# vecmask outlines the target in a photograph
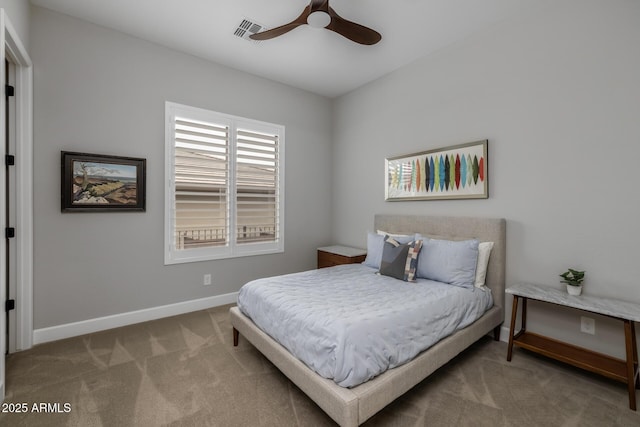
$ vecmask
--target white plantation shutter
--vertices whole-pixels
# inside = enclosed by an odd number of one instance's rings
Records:
[[[174,211],[175,249],[178,250],[216,246],[228,245],[229,225],[227,204],[229,189],[229,130],[228,126],[191,120],[184,118],[175,118],[175,200]]]
[[[283,252],[283,153],[284,127],[231,116],[172,103],[166,103],[166,173],[168,183],[165,200],[165,264],[278,252]]]
[[[236,184],[237,240],[239,244],[264,241],[274,241],[278,239],[279,232],[278,227],[278,135],[254,132],[238,129],[236,137]]]

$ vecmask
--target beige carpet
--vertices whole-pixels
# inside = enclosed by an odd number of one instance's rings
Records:
[[[7,395],[3,409],[9,409],[9,403],[27,403],[28,413],[0,413],[0,426],[334,426],[334,422],[242,338],[239,348],[233,347],[227,306],[49,343],[9,356],[7,360]],[[506,362],[506,344],[486,337],[365,423],[366,426],[596,426],[640,426],[640,414],[629,410],[626,386],[516,349],[511,363]],[[49,410],[61,411],[53,413],[31,412],[34,403],[49,403]],[[64,403],[70,404],[70,412],[65,412]]]

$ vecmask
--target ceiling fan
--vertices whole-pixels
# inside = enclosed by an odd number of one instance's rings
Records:
[[[289,23],[275,28],[251,35],[250,38],[254,40],[268,40],[284,34],[299,26],[307,24],[317,28],[325,28],[335,32],[357,43],[365,45],[372,45],[380,41],[382,37],[378,32],[356,23],[347,20],[339,16],[331,6],[330,8],[328,0],[312,0],[309,4],[296,19]]]

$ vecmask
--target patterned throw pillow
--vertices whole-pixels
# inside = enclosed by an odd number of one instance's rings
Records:
[[[378,230],[378,233],[369,232],[367,238],[367,253],[366,258],[363,264],[379,270],[381,264],[382,254],[384,247],[385,238],[389,235],[382,234],[378,234],[382,231]],[[400,235],[392,235],[391,237],[398,242],[402,244],[408,243],[415,239],[415,235],[408,236]]]
[[[398,242],[390,236],[386,236],[383,251],[379,272],[380,274],[396,278],[405,281],[415,281],[415,276],[417,265],[418,256],[422,245],[422,240],[412,241],[406,244],[402,244]]]

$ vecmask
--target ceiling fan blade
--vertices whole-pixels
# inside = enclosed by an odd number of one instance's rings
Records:
[[[341,17],[329,6],[329,14],[331,17],[331,23],[325,28],[335,32],[357,43],[365,45],[372,45],[378,43],[382,37],[378,32],[369,28],[347,20]]]
[[[253,40],[261,41],[271,39],[284,34],[303,24],[295,22],[292,22],[269,30],[249,35],[249,37]]]
[[[296,19],[289,23],[272,29],[250,35],[249,37],[253,40],[261,41],[271,39],[284,34],[292,30],[301,25],[307,24],[307,19],[312,10],[313,0],[302,12]]]
[[[310,9],[313,11],[323,11],[328,13],[328,8],[329,8],[328,4],[328,0],[311,0],[310,5]]]

